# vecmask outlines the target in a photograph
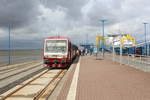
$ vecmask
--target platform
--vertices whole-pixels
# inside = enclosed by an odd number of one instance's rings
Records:
[[[96,57],[92,56],[81,56],[77,64],[74,64],[73,68],[71,68],[69,72],[68,72],[63,84],[62,83],[62,87],[53,100],[55,99],[58,100],[150,100],[150,73],[138,70],[126,65],[121,65],[110,60],[105,59],[103,60],[96,60]]]

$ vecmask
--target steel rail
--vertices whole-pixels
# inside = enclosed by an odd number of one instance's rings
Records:
[[[38,62],[36,61],[31,61],[33,62],[21,63],[17,65],[15,64],[13,65],[9,68],[0,69],[0,72],[7,70],[10,70],[24,65],[32,64],[34,62]],[[16,66],[15,67],[15,65],[16,65]]]
[[[0,74],[3,74],[8,73],[12,71],[18,70],[18,69],[23,67],[21,66],[27,66],[31,64],[33,64],[33,61],[32,63],[24,64],[25,65],[20,65],[20,68],[19,66],[14,68],[8,69],[8,71],[0,72]]]
[[[35,65],[30,68],[23,70],[11,75],[9,75],[5,77],[0,79],[0,81],[1,81],[14,76],[19,74],[23,72],[25,72],[32,69],[37,68],[35,67],[39,66],[43,64],[37,64],[39,65]]]
[[[1,100],[4,100],[12,96],[12,95],[20,90],[31,83],[32,82],[34,81],[45,74],[51,70],[46,70],[39,75],[33,79],[28,82],[17,89],[13,91],[4,97],[3,96]]]
[[[61,70],[61,71],[57,73],[54,77],[42,90],[36,94],[33,100],[41,100],[44,96],[45,100],[52,92],[56,86],[54,86],[52,90],[51,85],[51,84],[55,82],[57,79],[58,81],[64,76],[64,75],[66,71],[67,70]],[[57,82],[56,81],[57,84],[56,85],[59,83]],[[60,77],[61,75],[62,77]],[[50,89],[50,90],[49,91],[49,89]]]

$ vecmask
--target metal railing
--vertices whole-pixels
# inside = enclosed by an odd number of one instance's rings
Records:
[[[138,69],[148,72],[150,72],[150,57],[149,56],[139,55],[122,55],[122,56],[110,53],[105,53],[105,57],[108,59],[110,59],[114,61],[115,62],[117,62],[121,64],[126,64],[127,65],[135,68]]]

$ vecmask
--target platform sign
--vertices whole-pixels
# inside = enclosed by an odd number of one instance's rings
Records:
[[[97,35],[96,38],[96,40],[102,40],[103,38],[103,36]]]
[[[98,35],[96,37],[96,44],[97,48],[100,48],[100,40],[104,39],[103,38],[102,36]]]
[[[126,35],[121,38],[121,42],[122,46],[128,46],[126,47],[131,46],[135,46],[135,39],[130,35],[128,34]]]

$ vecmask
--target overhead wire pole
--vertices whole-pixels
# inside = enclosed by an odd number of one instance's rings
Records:
[[[147,42],[146,44],[147,40],[146,38],[147,36],[147,27],[145,26],[149,23],[142,23],[144,24],[145,36],[145,54],[147,57]]]
[[[11,60],[11,42],[10,44],[11,41],[10,40],[11,36],[10,38],[10,33],[11,27],[9,23],[8,30],[8,34],[9,32],[8,37],[8,63],[10,66]]]
[[[88,34],[86,34],[86,43],[88,46]]]
[[[113,48],[113,61],[115,61],[115,49],[114,45],[115,43],[114,42],[115,36],[113,36],[113,44],[112,42]]]
[[[102,41],[102,56],[104,59],[104,24],[106,20],[104,18],[102,21],[101,19],[102,25],[102,31],[103,35],[102,38],[103,36]]]

